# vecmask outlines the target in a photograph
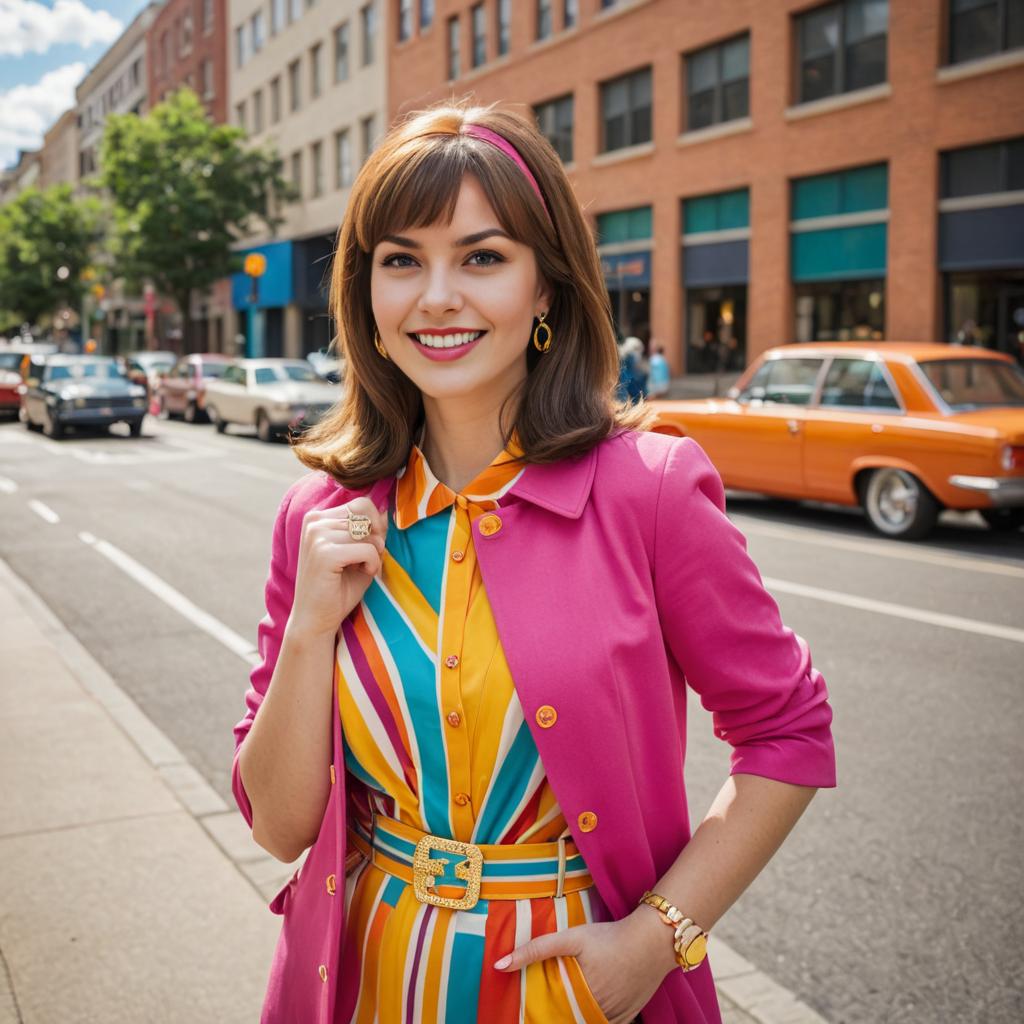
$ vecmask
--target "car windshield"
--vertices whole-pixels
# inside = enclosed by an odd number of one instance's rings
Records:
[[[299,363],[289,363],[282,367],[287,376],[290,380],[306,382],[315,382],[321,380],[311,366],[306,365]]]
[[[202,364],[202,376],[205,378],[222,378],[231,364],[226,362],[204,362]]]
[[[1013,406],[1024,406],[1024,371],[1014,364],[988,359],[961,358],[957,359],[922,361],[919,365],[930,383],[953,411],[968,411],[976,409]]]
[[[23,354],[18,352],[5,351],[0,351],[0,369],[16,371],[20,368],[21,362],[23,358]]]
[[[47,365],[45,379],[54,380],[92,378],[119,379],[124,378],[122,373],[113,360],[95,360]]]

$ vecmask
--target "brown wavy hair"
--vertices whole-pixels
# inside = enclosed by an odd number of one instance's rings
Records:
[[[509,111],[450,99],[410,114],[394,125],[364,164],[353,185],[344,221],[339,231],[331,281],[330,310],[339,329],[333,343],[346,362],[342,399],[320,422],[292,443],[298,459],[310,469],[325,471],[345,487],[364,488],[404,467],[424,413],[420,389],[389,360],[381,358],[374,345],[375,324],[371,301],[372,252],[385,235],[452,221],[463,176],[472,173],[479,181],[503,229],[535,252],[539,270],[553,297],[546,320],[554,333],[549,351],[541,354],[527,337],[527,377],[498,409],[505,444],[516,430],[526,463],[549,463],[581,454],[607,437],[622,430],[650,428],[656,415],[642,401],[633,405],[617,400],[618,358],[612,316],[595,242],[557,153],[534,124]],[[534,175],[550,209],[550,221],[525,175],[508,156],[489,143],[459,133],[468,123],[487,127],[512,142]]]

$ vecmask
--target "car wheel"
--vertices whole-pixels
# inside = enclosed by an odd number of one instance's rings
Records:
[[[275,438],[275,432],[267,414],[263,410],[259,410],[256,415],[256,425],[257,435],[260,441],[267,443],[272,442]]]
[[[871,524],[879,533],[892,538],[911,540],[923,538],[934,528],[940,509],[939,504],[923,484],[913,474],[901,469],[889,467],[873,470],[862,491],[862,505]]]
[[[52,439],[60,439],[64,433],[64,427],[60,422],[51,412],[46,411],[43,427],[43,431],[46,436]]]
[[[214,426],[217,432],[223,434],[226,429],[227,423],[219,414],[215,406],[208,405],[206,409],[207,416]]]
[[[980,510],[980,514],[991,529],[1000,532],[1013,532],[1024,526],[1024,508],[988,508]]]

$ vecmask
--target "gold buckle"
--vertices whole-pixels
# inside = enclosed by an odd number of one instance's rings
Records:
[[[478,901],[481,887],[483,860],[482,852],[478,846],[432,835],[426,835],[416,844],[413,861],[413,881],[415,897],[421,902],[448,909],[465,910],[473,908]],[[443,897],[434,892],[434,879],[443,873],[445,867],[449,862],[448,858],[430,858],[433,850],[463,855],[466,859],[455,866],[455,876],[467,882],[464,896],[459,899]]]

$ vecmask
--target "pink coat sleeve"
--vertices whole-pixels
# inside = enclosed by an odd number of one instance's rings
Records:
[[[758,775],[798,785],[829,788],[836,785],[835,753],[831,730],[832,715],[825,680],[813,666],[807,643],[782,623],[777,604],[764,587],[759,572],[747,552],[745,536],[726,518],[723,482],[711,461],[696,442],[686,437],[673,444],[665,463],[657,506],[655,530],[654,585],[666,645],[705,708],[712,713],[715,735],[732,745],[731,772]]]
[[[293,601],[295,560],[289,556],[287,545],[287,516],[293,497],[302,481],[299,481],[287,491],[278,509],[273,530],[269,573],[265,587],[265,601],[266,613],[258,624],[257,645],[260,660],[250,674],[250,685],[245,696],[246,714],[234,728],[235,750],[232,768],[232,790],[240,810],[248,825],[252,827],[252,809],[242,782],[239,767],[239,755],[242,743],[249,732],[255,715],[264,698],[276,665]]]

